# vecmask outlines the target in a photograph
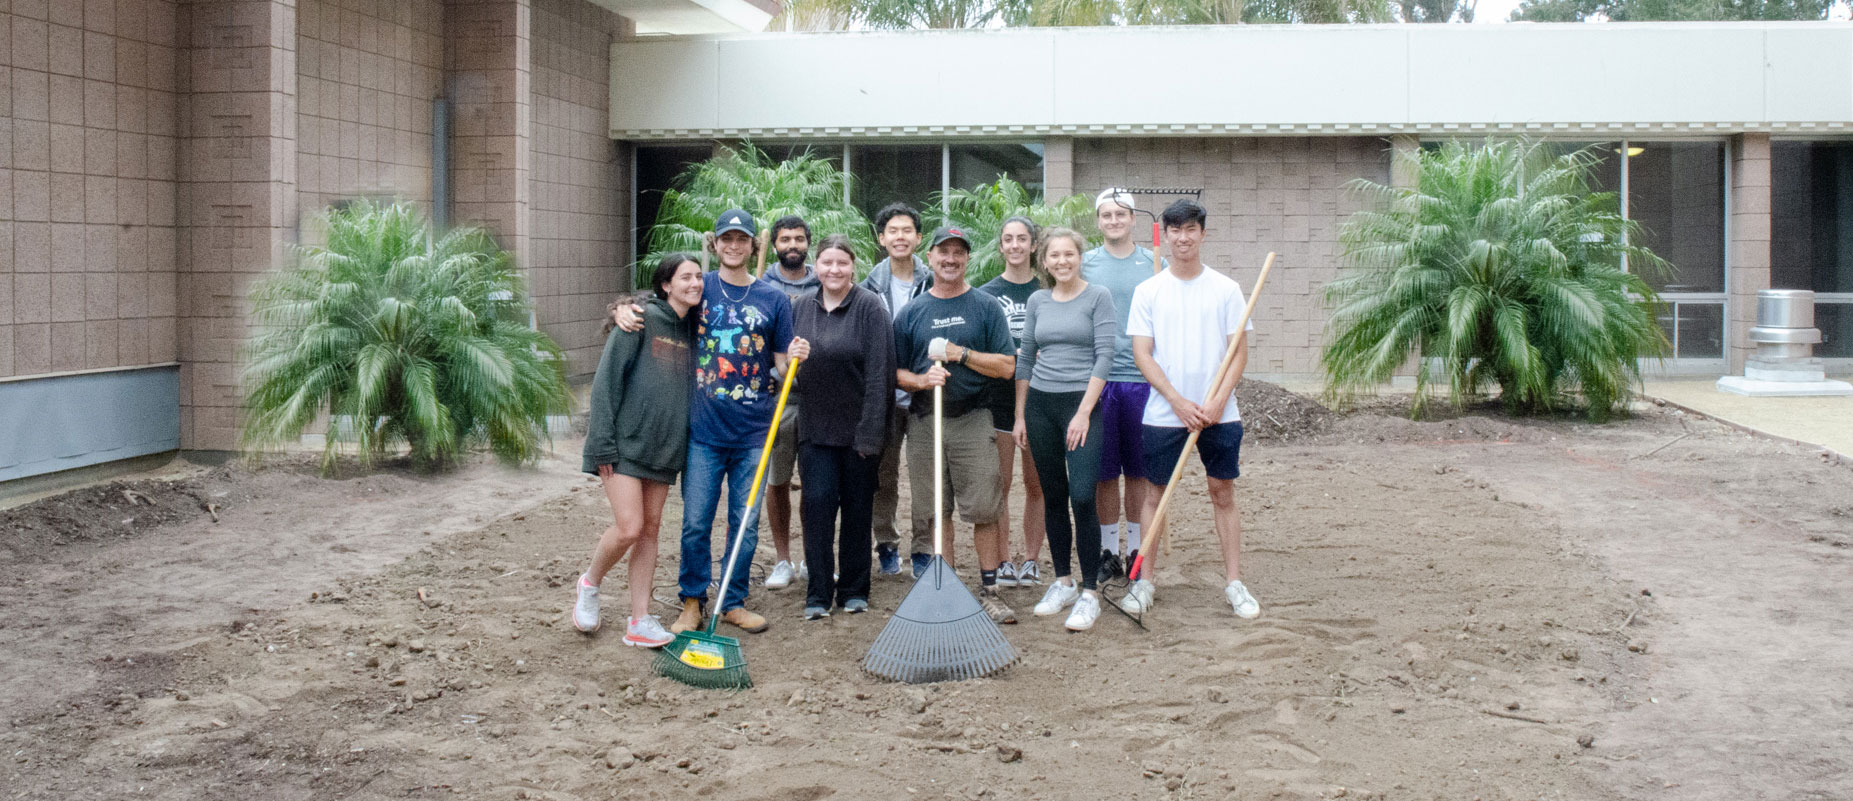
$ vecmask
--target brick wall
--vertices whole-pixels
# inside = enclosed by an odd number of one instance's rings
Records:
[[[540,323],[567,353],[571,374],[594,372],[603,344],[600,334],[605,304],[624,283],[628,249],[629,214],[628,161],[609,137],[609,52],[618,17],[583,0],[536,0],[532,10],[532,170],[530,262],[528,272]]]
[[[0,19],[0,378],[175,361],[176,339],[176,6],[170,0],[19,0]]]
[[[242,401],[237,357],[246,338],[250,288],[287,256],[287,245],[295,240],[297,219],[297,46],[295,0],[222,0],[214,3],[183,3],[180,28],[184,41],[181,181],[179,189],[180,247],[178,256],[181,378],[181,439],[183,448],[226,450],[237,447]]]
[[[1090,195],[1109,185],[1201,187],[1210,220],[1203,252],[1208,263],[1239,279],[1249,290],[1268,251],[1279,254],[1254,318],[1256,328],[1248,370],[1262,374],[1310,375],[1318,372],[1318,355],[1327,316],[1320,289],[1337,274],[1338,229],[1358,204],[1345,196],[1343,184],[1357,177],[1385,183],[1389,182],[1389,143],[1381,138],[1282,137],[1274,138],[1208,139],[1163,138],[1075,140],[1073,160],[1074,191]],[[1176,198],[1142,196],[1153,211]],[[1142,225],[1134,237],[1143,242],[1147,236]]]
[[[306,215],[317,213],[332,201],[362,195],[401,197],[428,203],[431,195],[432,100],[443,93],[443,0],[299,0],[297,15],[299,91],[298,110],[299,158],[297,163],[299,210]]]

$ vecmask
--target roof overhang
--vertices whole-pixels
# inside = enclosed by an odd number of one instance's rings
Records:
[[[596,4],[633,21],[639,36],[720,34],[762,31],[779,10],[778,4],[772,0],[591,0]]]
[[[739,35],[661,38],[614,43],[610,135],[619,139],[923,137],[1333,135],[1528,133],[1555,136],[1767,132],[1853,132],[1853,23],[1614,23],[1579,24],[1121,27]]]

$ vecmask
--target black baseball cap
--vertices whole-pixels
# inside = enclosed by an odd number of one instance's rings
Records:
[[[741,209],[733,209],[723,213],[717,217],[713,233],[717,237],[729,231],[741,231],[750,236],[756,236],[755,222],[751,214]]]
[[[934,248],[946,241],[956,239],[964,243],[969,251],[972,247],[972,242],[962,227],[956,226],[942,226],[934,231],[931,238],[929,248]]]

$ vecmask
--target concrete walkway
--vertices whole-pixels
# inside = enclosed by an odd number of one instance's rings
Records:
[[[1678,379],[1650,379],[1645,382],[1645,395],[1763,434],[1827,448],[1843,459],[1853,459],[1853,397],[1748,397],[1716,390],[1714,378],[1682,378]],[[1849,380],[1847,375],[1829,375],[1840,380]]]

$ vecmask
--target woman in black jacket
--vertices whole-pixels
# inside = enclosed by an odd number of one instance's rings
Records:
[[[851,613],[867,611],[871,565],[871,527],[875,492],[895,379],[893,326],[882,298],[854,283],[855,263],[849,240],[840,234],[820,241],[815,264],[821,291],[794,304],[794,334],[810,343],[810,354],[793,390],[803,395],[804,414],[799,419],[799,467],[802,480],[802,522],[805,556],[810,569],[804,615],[809,619],[825,618],[834,604]]]
[[[598,587],[607,572],[628,552],[631,611],[623,640],[628,646],[661,647],[673,639],[649,611],[650,589],[658,554],[657,535],[667,494],[686,460],[695,330],[700,315],[688,313],[702,303],[703,277],[701,266],[687,253],[673,253],[661,260],[651,279],[656,295],[645,305],[643,329],[634,332],[612,329],[593,383],[582,469],[599,476],[616,520],[596,543],[589,569],[579,578],[573,622],[581,632],[592,633],[600,627]]]

